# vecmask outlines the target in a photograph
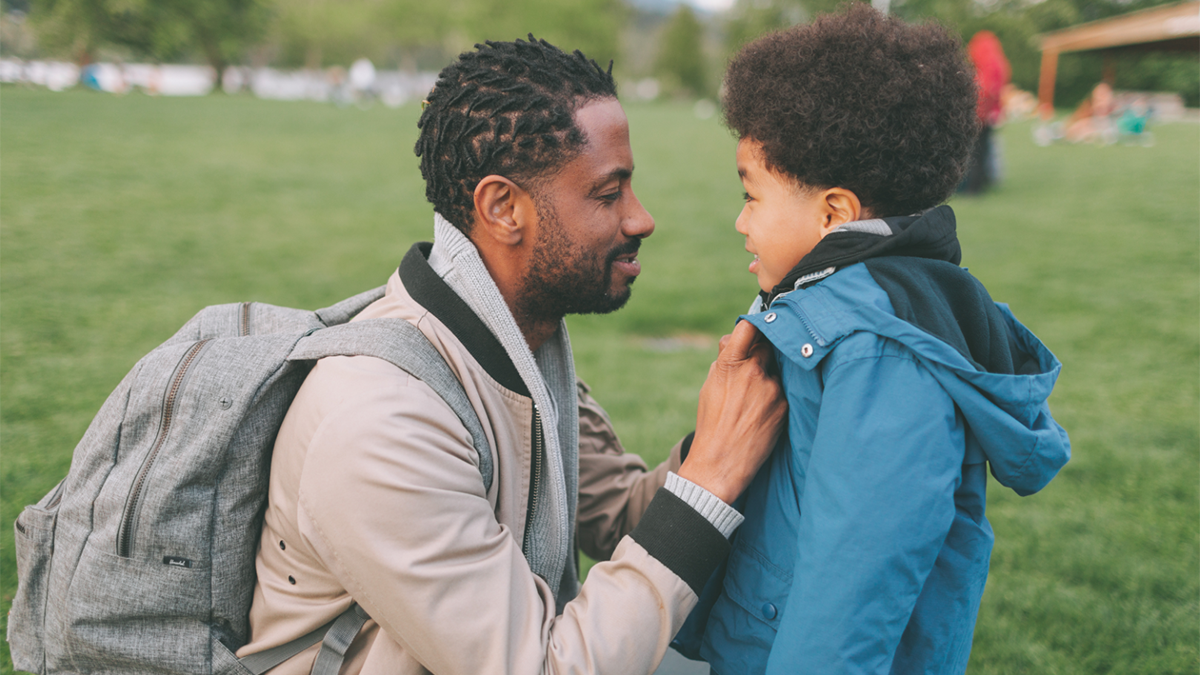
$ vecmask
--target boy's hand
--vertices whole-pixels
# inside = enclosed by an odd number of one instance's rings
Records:
[[[721,338],[718,355],[700,392],[696,433],[688,455],[678,474],[730,504],[743,492],[773,448],[783,427],[787,408],[780,383],[772,374],[772,349],[749,322],[741,321],[731,334]]]

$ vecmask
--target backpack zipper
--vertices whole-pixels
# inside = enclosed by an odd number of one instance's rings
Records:
[[[536,405],[534,405],[533,426],[533,449],[531,463],[531,477],[525,529],[523,540],[523,552],[528,553],[530,548],[533,518],[538,501],[538,492],[537,487],[540,481],[541,463],[540,459],[544,452],[544,438],[541,417]]]
[[[123,521],[118,534],[117,556],[129,558],[137,506],[142,494],[146,479],[156,459],[157,455],[164,444],[172,423],[176,399],[183,380],[190,366],[210,339],[206,339],[195,343],[185,354],[176,370],[166,394],[161,424],[155,443],[139,471],[125,508]]]
[[[239,335],[243,337],[250,335],[250,308],[251,302],[242,302],[241,309],[239,331]]]

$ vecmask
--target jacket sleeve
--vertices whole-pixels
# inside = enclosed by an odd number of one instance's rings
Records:
[[[801,500],[792,583],[768,663],[768,673],[888,673],[910,615],[952,524],[955,512],[953,496],[960,480],[963,457],[963,426],[953,401],[915,357],[898,343],[884,342],[883,348],[857,358],[829,359],[824,366],[824,387]],[[784,376],[798,366],[784,363]]]
[[[441,674],[651,673],[696,600],[696,588],[728,551],[728,543],[703,517],[663,490],[648,508],[638,528],[617,546],[611,561],[594,566],[578,597],[559,615],[549,586],[531,572],[519,546],[521,535],[498,522],[484,492],[468,433],[450,410],[424,383],[412,381],[391,391],[355,395],[321,423],[309,447],[299,491],[298,520],[303,537],[349,595],[359,602],[391,640],[427,670]]]
[[[657,491],[665,482],[668,471],[678,471],[681,463],[680,452],[682,441],[673,448],[668,458],[649,472],[645,463],[638,455],[625,452],[606,413],[592,397],[586,384],[578,380],[579,420],[579,496],[577,516],[577,541],[582,551],[595,560],[609,560],[621,539],[635,528]]]

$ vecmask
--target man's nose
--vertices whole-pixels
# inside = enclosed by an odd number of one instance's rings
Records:
[[[631,211],[624,220],[622,224],[623,233],[630,237],[639,238],[644,238],[650,236],[654,230],[655,226],[655,220],[642,205],[635,195],[632,198]]]

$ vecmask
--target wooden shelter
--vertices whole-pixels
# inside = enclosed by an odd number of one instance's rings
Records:
[[[1111,85],[1115,76],[1114,54],[1138,51],[1177,51],[1200,52],[1200,0],[1192,0],[1176,4],[1156,7],[1102,20],[1087,23],[1040,36],[1042,57],[1038,92],[1039,108],[1044,111],[1052,109],[1058,57],[1062,53],[1089,51],[1100,51],[1105,54],[1104,80]]]

